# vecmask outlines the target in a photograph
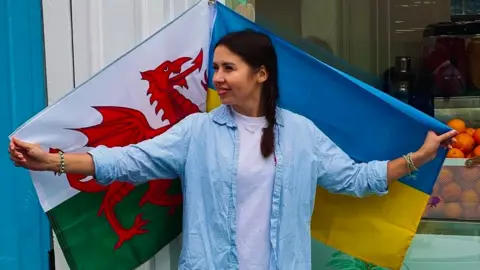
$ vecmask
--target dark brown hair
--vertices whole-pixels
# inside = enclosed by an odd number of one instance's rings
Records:
[[[276,123],[276,113],[277,101],[279,96],[278,77],[277,55],[271,40],[268,35],[251,30],[244,30],[230,33],[221,38],[215,47],[221,46],[225,46],[228,50],[242,58],[250,67],[257,70],[264,66],[268,74],[267,80],[263,83],[263,87],[261,96],[262,108],[269,125],[264,130],[261,143],[261,152],[264,157],[270,156],[274,151],[275,140],[274,137],[274,126]]]

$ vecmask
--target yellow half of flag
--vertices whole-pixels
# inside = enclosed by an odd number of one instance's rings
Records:
[[[219,96],[215,90],[210,88],[208,88],[207,97],[207,112],[209,112],[214,109],[221,105],[221,102]]]
[[[323,243],[367,262],[374,262],[378,265],[390,269],[400,269],[407,251],[415,234],[425,208],[430,196],[423,192],[395,180],[390,186],[388,195],[382,196],[372,196],[364,198],[358,198],[330,193],[319,187],[317,189],[314,212],[312,218],[312,237]]]

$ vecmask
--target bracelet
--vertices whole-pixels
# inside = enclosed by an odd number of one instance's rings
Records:
[[[413,172],[419,171],[418,170],[414,164],[411,155],[412,157],[412,153],[408,153],[407,155],[403,155],[403,157],[405,160],[407,164],[407,167],[409,171],[409,174],[411,177],[412,173]]]
[[[60,169],[58,173],[58,175],[62,175],[65,171],[65,166],[64,153],[61,151],[58,152],[58,153],[60,157]]]

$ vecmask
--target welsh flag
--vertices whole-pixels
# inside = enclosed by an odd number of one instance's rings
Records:
[[[22,140],[38,143],[51,152],[84,152],[99,145],[112,146],[123,146],[136,143],[160,135],[189,114],[206,110],[207,72],[210,36],[211,10],[206,0],[200,2],[141,44],[120,58],[56,103],[50,106],[19,128],[12,135]],[[80,175],[55,175],[51,172],[31,172],[31,176],[42,207],[47,214],[70,269],[121,270],[132,270],[148,260],[180,234],[182,226],[182,205],[181,184],[178,179],[154,180],[139,186],[123,183],[114,183],[108,186],[100,186],[93,178]]]

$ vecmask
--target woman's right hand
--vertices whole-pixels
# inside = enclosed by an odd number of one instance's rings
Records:
[[[9,151],[11,160],[14,162],[15,166],[23,167],[30,170],[39,171],[45,171],[49,169],[50,161],[51,154],[45,151],[37,144],[33,144],[18,140],[13,137],[9,145]]]

